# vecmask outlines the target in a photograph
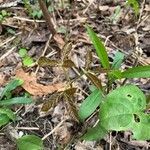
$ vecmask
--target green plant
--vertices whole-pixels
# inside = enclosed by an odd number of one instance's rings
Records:
[[[10,109],[10,106],[16,104],[27,104],[32,102],[31,98],[25,97],[13,97],[11,91],[15,89],[16,87],[20,86],[23,82],[24,81],[17,79],[13,79],[15,80],[10,81],[0,93],[0,127],[4,125],[5,125],[10,122],[10,120],[14,121],[16,120],[16,116],[14,112]]]
[[[116,80],[132,78],[150,78],[150,66],[139,66],[124,70],[119,69],[124,59],[124,55],[118,51],[116,54],[112,66],[109,62],[108,55],[106,49],[101,40],[91,28],[87,26],[87,30],[90,38],[95,48],[100,61],[103,68],[101,69],[106,75],[108,81],[105,87],[100,86],[96,89],[85,99],[81,105],[78,113],[82,123],[86,119],[92,114],[93,114],[99,105],[99,116],[98,114],[99,121],[97,125],[93,128],[89,129],[85,135],[84,134],[82,138],[86,140],[92,140],[101,139],[105,137],[107,133],[114,130],[119,131],[131,130],[133,133],[133,138],[140,140],[149,140],[150,138],[150,132],[150,114],[144,113],[146,109],[146,98],[142,91],[136,86],[131,84],[121,85],[114,89],[112,86]],[[102,82],[97,78],[93,78],[94,82],[92,83]],[[96,84],[93,85],[97,87]]]
[[[10,16],[10,13],[6,12],[8,11],[2,10],[0,12],[0,22],[4,21],[6,17]]]
[[[43,148],[43,141],[38,136],[32,135],[26,135],[18,139],[17,140],[17,146],[19,150],[28,150],[26,149],[35,150],[42,150]]]
[[[19,48],[19,54],[22,59],[22,61],[23,65],[28,67],[32,66],[32,65],[34,62],[32,58],[32,57],[29,56],[26,49],[25,48],[21,48],[20,50]]]
[[[139,4],[137,0],[126,0],[127,5],[131,6],[134,11],[136,15],[136,17],[139,13]]]

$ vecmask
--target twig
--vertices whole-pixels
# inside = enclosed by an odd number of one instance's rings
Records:
[[[56,31],[52,22],[51,17],[51,16],[48,11],[45,3],[43,0],[38,0],[40,7],[43,13],[43,15],[45,19],[49,29],[52,34],[52,36],[54,36],[56,32]]]
[[[139,23],[140,23],[144,9],[146,0],[143,0],[142,6],[140,12],[139,18],[137,24],[137,28]]]
[[[5,53],[5,54],[0,57],[0,61],[7,57],[7,56],[11,54],[16,47],[16,46],[12,48]]]
[[[67,119],[65,119],[61,121],[52,131],[45,135],[42,139],[44,142],[45,139],[56,131]]]
[[[15,127],[16,130],[39,130],[39,128],[35,127]]]
[[[12,18],[15,19],[23,21],[30,22],[43,23],[46,21],[44,20],[35,20],[21,17],[15,16]]]
[[[50,35],[48,41],[46,43],[45,47],[41,56],[44,56],[49,45],[49,43],[52,37],[52,35]],[[36,69],[35,73],[36,75],[39,69],[39,64]]]

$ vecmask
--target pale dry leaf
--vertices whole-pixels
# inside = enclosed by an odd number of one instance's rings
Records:
[[[64,87],[64,83],[59,83],[45,86],[36,82],[36,76],[32,74],[31,75],[28,73],[24,72],[24,70],[22,69],[20,69],[16,71],[16,77],[23,80],[24,82],[22,86],[24,89],[32,95],[36,96],[40,96],[52,93],[56,91],[63,91]]]

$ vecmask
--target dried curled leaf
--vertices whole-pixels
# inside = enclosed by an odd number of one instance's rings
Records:
[[[89,72],[85,72],[85,74],[87,77],[97,88],[102,89],[102,85],[100,79],[97,78],[96,75],[93,74]]]
[[[69,59],[67,59],[63,61],[62,67],[67,68],[75,67],[75,65],[73,61]]]
[[[49,66],[54,67],[55,66],[59,66],[59,62],[56,60],[52,60],[48,58],[44,57],[40,57],[38,61],[38,65],[41,66]]]

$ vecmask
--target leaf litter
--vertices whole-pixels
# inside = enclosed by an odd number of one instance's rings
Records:
[[[76,108],[69,104],[74,104],[78,107],[83,99],[84,100],[90,92],[89,88],[91,84],[88,78],[92,78],[95,82],[95,76],[103,76],[103,74],[97,74],[98,71],[87,78],[84,76],[76,81],[73,86],[77,87],[77,92],[74,93],[74,96],[69,99],[67,95],[68,102],[60,101],[52,110],[50,105],[55,97],[51,97],[53,94],[56,95],[66,90],[66,78],[62,75],[62,71],[57,67],[40,67],[36,75],[34,74],[35,66],[28,68],[28,73],[22,69],[16,70],[19,66],[23,67],[21,63],[21,58],[17,55],[19,48],[28,48],[31,55],[36,62],[41,57],[48,36],[51,32],[47,27],[47,20],[46,23],[43,17],[42,20],[36,18],[35,20],[29,15],[22,2],[23,1],[1,0],[0,7],[5,9],[11,13],[11,17],[6,17],[0,26],[0,45],[2,44],[0,52],[0,60],[2,57],[4,62],[0,67],[0,71],[2,74],[0,81],[2,88],[16,73],[16,77],[23,79],[25,83],[21,86],[36,99],[37,103],[28,111],[24,110],[23,107],[14,109],[21,115],[21,120],[11,125],[14,127],[19,125],[23,129],[16,132],[22,132],[25,134],[29,134],[33,133],[42,137],[52,131],[62,121],[64,117],[69,118],[64,124],[44,140],[45,147],[49,149],[55,149],[59,142],[63,150],[65,144],[69,144],[68,149],[74,149],[72,147],[77,150],[98,149],[102,149],[107,148],[110,144],[109,138],[105,138],[103,142],[84,142],[78,140],[77,142],[72,139],[77,133],[82,133],[83,126],[74,123],[73,118],[68,116]],[[134,15],[132,9],[126,7],[125,3],[119,0],[115,1],[110,0],[104,1],[70,1],[70,7],[66,1],[63,6],[60,3],[55,1],[46,5],[55,6],[56,10],[52,12],[52,21],[55,28],[64,26],[67,32],[55,34],[53,39],[49,43],[44,55],[51,60],[55,60],[62,61],[63,58],[61,50],[68,41],[71,41],[73,47],[65,50],[67,54],[71,52],[71,61],[67,60],[64,66],[68,68],[67,73],[69,76],[72,72],[72,78],[78,78],[77,74],[80,74],[74,67],[74,63],[77,68],[83,68],[86,63],[86,55],[88,50],[92,51],[92,63],[87,62],[86,66],[94,71],[99,65],[97,57],[94,52],[85,30],[84,24],[87,23],[101,36],[109,53],[109,60],[113,57],[118,50],[125,54],[126,61],[122,67],[125,68],[129,68],[137,57],[140,64],[146,65],[150,64],[149,53],[149,35],[150,31],[149,12],[149,7],[150,3],[146,0],[145,3],[141,3],[141,10],[144,4],[144,8],[141,12],[141,18],[137,26],[137,20]],[[130,140],[131,133],[125,132],[124,133],[112,134],[111,148],[115,149],[123,147],[125,149],[138,149],[141,147],[146,149],[150,145],[146,141],[142,143],[139,141]],[[133,79],[128,81],[128,83],[134,83],[140,86],[148,96],[150,87],[149,82],[145,79]],[[9,139],[7,135],[0,139],[0,148],[11,149],[16,149],[14,144]],[[43,104],[48,104],[46,110],[45,115],[41,117],[41,109],[37,109],[41,106],[47,106]],[[41,84],[37,82],[39,75],[44,76],[46,85]],[[106,84],[104,76],[103,79],[98,83],[94,83],[99,87]],[[37,126],[41,129],[37,132],[32,130],[25,130],[29,127],[37,127]],[[94,117],[85,123],[85,126],[90,126],[95,119]],[[117,14],[116,12],[117,6],[121,6],[121,11]],[[15,32],[9,32],[11,28]],[[115,13],[115,20],[112,19]],[[72,111],[68,109],[71,106]],[[137,32],[136,36],[133,35]],[[32,7],[35,4],[31,4]],[[70,142],[71,139],[74,142]],[[11,50],[14,46],[15,48]]]

